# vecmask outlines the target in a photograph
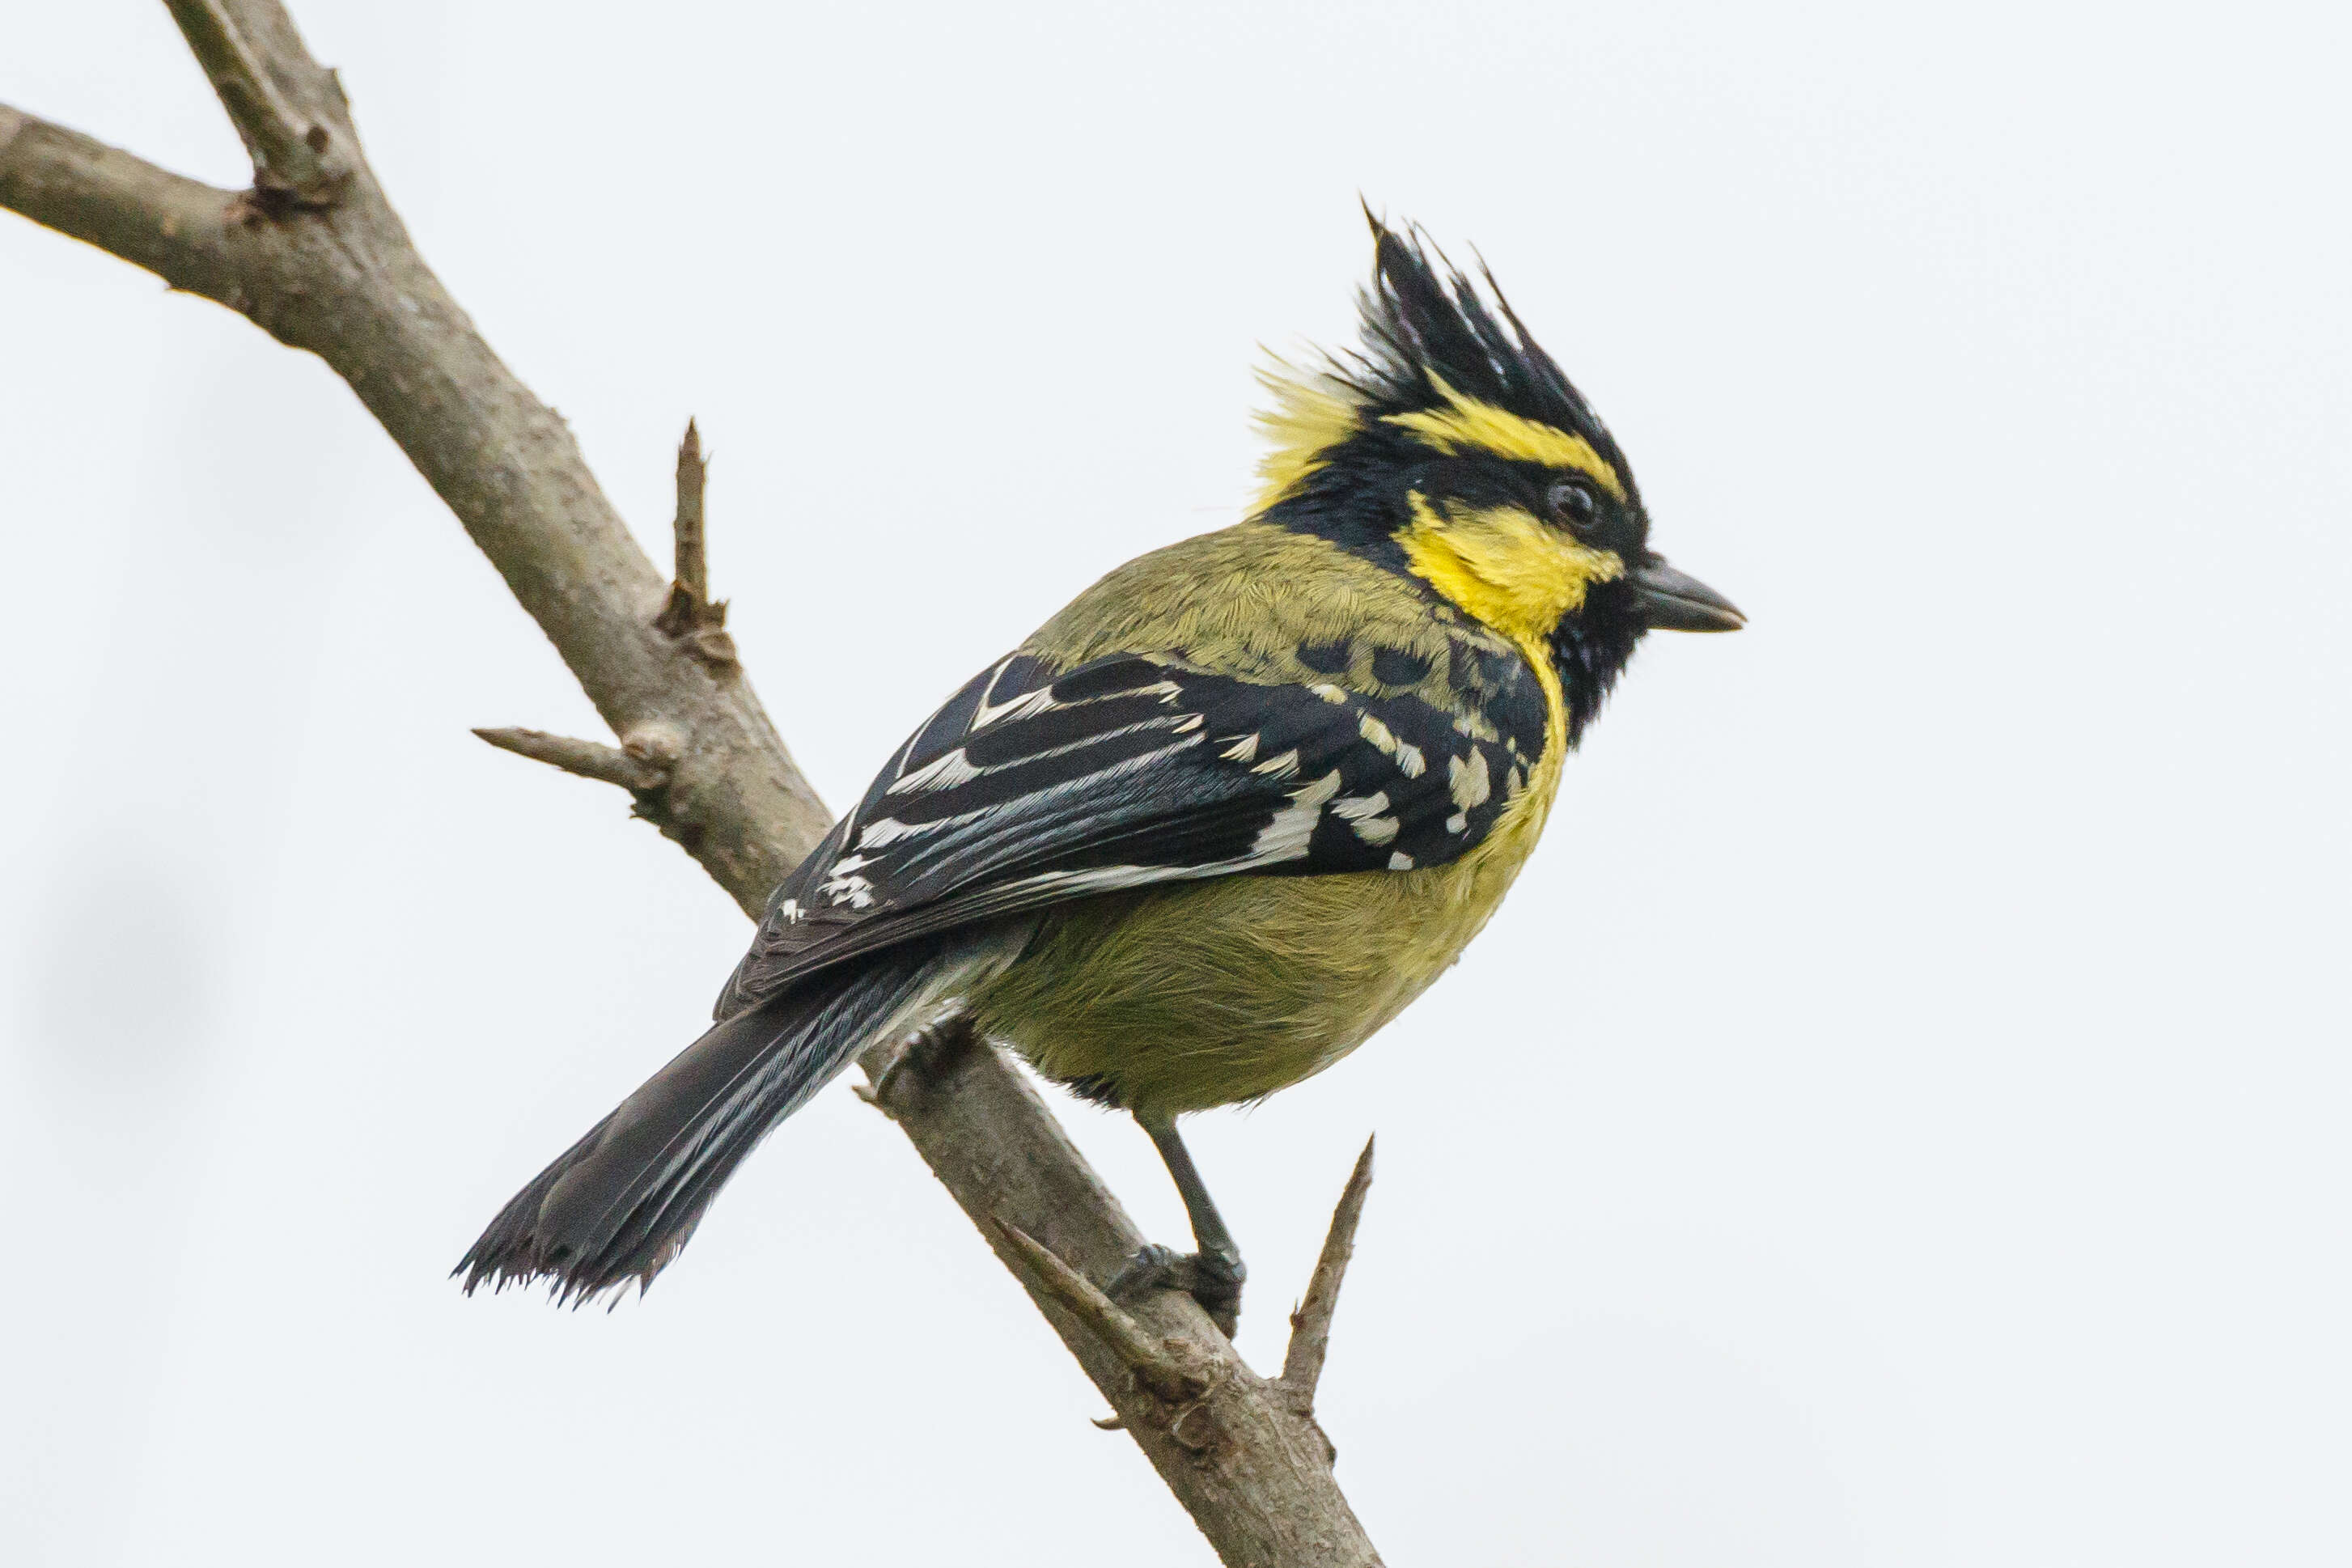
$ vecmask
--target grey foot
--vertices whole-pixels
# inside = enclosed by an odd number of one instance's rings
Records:
[[[904,1102],[900,1097],[919,1092],[920,1088],[949,1068],[975,1043],[969,1017],[959,1011],[945,1015],[914,1033],[870,1086],[857,1089],[860,1098],[890,1114]]]
[[[1107,1293],[1116,1299],[1132,1300],[1153,1289],[1175,1289],[1192,1296],[1229,1341],[1235,1334],[1246,1268],[1237,1251],[1219,1250],[1197,1254],[1181,1254],[1164,1246],[1147,1244],[1133,1256],[1107,1287]]]

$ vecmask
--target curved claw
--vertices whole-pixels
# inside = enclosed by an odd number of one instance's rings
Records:
[[[1110,1298],[1130,1301],[1155,1289],[1172,1289],[1192,1296],[1229,1341],[1235,1333],[1246,1268],[1237,1251],[1223,1247],[1199,1254],[1181,1254],[1164,1246],[1149,1243],[1138,1250],[1104,1289]]]

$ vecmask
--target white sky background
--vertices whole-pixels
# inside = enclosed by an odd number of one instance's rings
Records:
[[[1548,844],[1462,967],[1356,1058],[1255,1112],[1200,1118],[1192,1136],[1253,1266],[1244,1352],[1269,1366],[1335,1194],[1367,1131],[1381,1161],[1323,1399],[1347,1489],[1391,1562],[1641,1567],[2342,1563],[2352,1552],[2346,936],[2352,298],[2340,8],[1858,7],[799,8],[301,1],[297,15],[352,89],[369,152],[430,259],[518,373],[568,416],[616,503],[664,555],[673,446],[690,411],[713,447],[713,575],[761,695],[829,802],[842,803],[935,701],[1110,565],[1234,518],[1251,489],[1254,345],[1345,341],[1368,252],[1356,195],[1487,260],[1633,455],[1664,551],[1751,613],[1738,637],[1653,639],[1571,771]],[[15,1275],[0,1301],[0,1559],[36,1564],[572,1560],[1202,1564],[1209,1553],[1025,1301],[895,1131],[836,1086],[762,1148],[652,1297],[607,1315],[461,1296],[442,1276],[508,1194],[694,1033],[748,931],[725,897],[605,791],[488,751],[471,724],[600,732],[571,679],[426,487],[328,371],[116,261],[0,216],[0,510],[11,594],[0,627],[0,1171]],[[6,17],[0,96],[223,184],[242,179],[237,145],[158,5],[97,0]],[[1151,1230],[1181,1240],[1181,1211],[1139,1133],[1064,1100],[1073,1132]]]

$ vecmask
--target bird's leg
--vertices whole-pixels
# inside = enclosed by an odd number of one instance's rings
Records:
[[[1229,1340],[1236,1331],[1239,1307],[1246,1269],[1241,1255],[1171,1119],[1149,1119],[1136,1118],[1160,1152],[1183,1201],[1195,1241],[1196,1253],[1187,1258],[1161,1247],[1146,1246],[1111,1283],[1110,1295],[1152,1288],[1181,1289],[1193,1297]]]

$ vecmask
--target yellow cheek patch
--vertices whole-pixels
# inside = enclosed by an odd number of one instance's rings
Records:
[[[1617,552],[1585,546],[1517,506],[1499,506],[1440,512],[1418,491],[1410,496],[1412,521],[1396,535],[1412,572],[1433,584],[1446,598],[1532,654],[1565,616],[1581,607],[1592,584],[1622,577],[1627,568]]]
[[[1325,461],[1325,455],[1359,429],[1359,406],[1340,384],[1332,379],[1279,362],[1257,372],[1260,383],[1272,396],[1272,405],[1257,415],[1256,424],[1272,446],[1257,466],[1264,487],[1256,507],[1262,511],[1294,492]]]
[[[1473,450],[1508,459],[1573,469],[1592,478],[1622,504],[1628,495],[1615,468],[1585,438],[1459,393],[1432,373],[1429,378],[1447,402],[1447,407],[1387,416],[1384,421],[1413,432],[1427,446],[1451,455]]]

